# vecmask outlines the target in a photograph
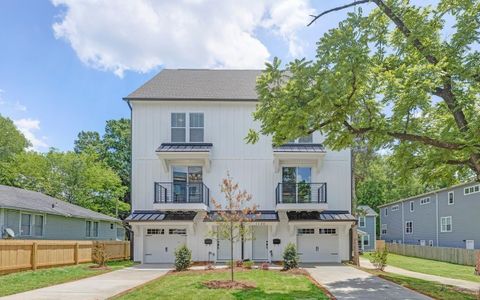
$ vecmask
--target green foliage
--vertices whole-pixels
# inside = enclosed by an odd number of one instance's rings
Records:
[[[184,244],[175,250],[175,267],[177,271],[181,271],[186,270],[190,267],[191,263],[191,257],[192,253],[190,249]]]
[[[383,249],[376,249],[376,251],[375,252],[371,254],[370,259],[371,262],[378,270],[383,271],[385,270],[383,269],[387,266],[388,252],[387,248],[386,247]]]
[[[250,142],[256,142],[262,135],[271,135],[275,144],[280,144],[319,130],[325,137],[324,144],[334,150],[353,148],[358,145],[359,138],[364,139],[373,150],[387,150],[392,152],[392,163],[403,179],[417,174],[423,182],[444,181],[448,182],[475,175],[480,179],[480,53],[477,46],[480,38],[480,23],[479,19],[480,1],[441,1],[435,6],[413,6],[408,1],[392,0],[386,4],[393,14],[403,22],[405,29],[394,24],[384,8],[379,6],[365,16],[359,7],[335,28],[330,30],[321,37],[318,43],[316,60],[312,61],[301,59],[283,64],[276,57],[257,80],[259,102],[254,118],[262,123],[259,132],[250,131],[246,139]],[[372,184],[370,188],[380,188]],[[447,22],[448,15],[453,17]]]
[[[0,163],[8,160],[14,155],[23,152],[30,144],[24,136],[16,127],[11,119],[4,117],[0,115]]]
[[[296,247],[294,243],[289,243],[285,248],[283,254],[283,268],[286,270],[297,268],[298,268],[299,260],[299,256]]]
[[[109,215],[114,216],[117,208],[120,213],[128,213],[130,207],[127,203],[118,200],[124,195],[126,188],[122,186],[120,178],[105,164],[97,160],[95,156],[85,153],[79,154],[72,152],[59,152],[52,150],[47,153],[25,152],[15,155],[12,160],[4,165],[8,178],[3,179],[7,184],[44,193],[51,196],[83,207]]]
[[[244,268],[248,269],[252,269],[253,265],[254,267],[254,262],[250,260],[246,261],[244,261],[242,265]]]

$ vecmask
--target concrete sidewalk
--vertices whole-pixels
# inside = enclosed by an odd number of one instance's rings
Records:
[[[480,283],[477,283],[469,281],[444,277],[433,275],[415,272],[396,267],[390,266],[385,267],[385,272],[388,272],[406,276],[429,281],[433,281],[438,282],[442,284],[455,286],[459,288],[477,292],[480,290]],[[369,260],[364,258],[360,258],[360,265],[365,268],[370,269],[376,269],[373,265]]]
[[[350,266],[339,264],[333,264],[329,265],[305,265],[301,267],[307,270],[314,279],[324,286],[339,300],[349,299],[350,300],[356,299],[365,300],[403,300],[407,299],[414,300],[426,300],[431,298],[368,273]]]
[[[13,299],[17,300],[22,299],[62,299],[75,300],[79,299],[86,300],[106,299],[113,296],[130,289],[148,282],[165,274],[170,270],[167,266],[161,265],[139,265],[83,279],[66,283],[38,289],[0,298],[1,299]]]

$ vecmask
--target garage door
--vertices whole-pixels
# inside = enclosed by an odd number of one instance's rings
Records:
[[[297,245],[301,263],[302,262],[339,262],[338,247],[338,236],[335,228],[299,228],[297,231]]]
[[[186,229],[182,228],[147,228],[146,231],[144,243],[144,252],[145,254],[144,263],[173,263],[175,258],[174,253],[176,248],[177,248],[181,245],[186,243]]]

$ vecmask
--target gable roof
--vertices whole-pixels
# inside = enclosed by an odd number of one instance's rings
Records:
[[[126,97],[125,100],[194,100],[217,101],[257,101],[256,84],[257,77],[261,74],[262,70],[223,70],[201,69],[164,69],[146,83]]]
[[[102,220],[116,222],[120,222],[120,220],[113,217],[102,214],[52,197],[46,195],[41,193],[4,185],[0,185],[0,208],[7,208],[32,211],[65,216],[68,217],[73,217],[98,220]]]
[[[363,211],[365,214],[365,216],[377,216],[378,214],[370,207],[366,205],[358,205],[357,207],[357,211]]]

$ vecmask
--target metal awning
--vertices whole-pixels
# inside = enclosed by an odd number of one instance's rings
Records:
[[[134,211],[124,220],[130,222],[152,222],[175,221],[193,221],[196,215],[196,212],[190,211],[181,212],[159,211]]]
[[[277,222],[279,221],[278,214],[274,211],[257,211],[257,214],[249,214],[245,217],[250,220],[248,221],[259,222]],[[209,212],[205,219],[206,222],[212,222],[219,221],[221,217],[218,211],[213,211]]]
[[[156,150],[157,156],[161,159],[165,172],[169,172],[169,166],[176,163],[182,163],[186,162],[186,161],[204,166],[207,172],[209,172],[210,166],[210,152],[213,146],[213,143],[162,143]]]
[[[324,211],[320,212],[312,211],[288,211],[287,214],[289,221],[311,221],[332,222],[330,221],[337,222],[356,222],[356,218],[347,211]]]
[[[213,144],[211,143],[162,143],[156,150],[156,152],[209,152],[213,146]]]
[[[324,153],[325,149],[322,144],[304,143],[303,144],[297,143],[292,143],[290,144],[286,144],[279,146],[273,148],[273,152],[302,152],[319,153],[317,152]]]

